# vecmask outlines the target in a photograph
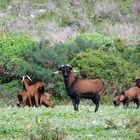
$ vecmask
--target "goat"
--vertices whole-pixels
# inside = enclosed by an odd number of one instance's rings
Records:
[[[44,94],[41,94],[40,98],[40,102],[41,106],[42,104],[46,106],[47,107],[52,107],[52,103],[51,98],[52,94],[50,92],[46,91],[45,92]]]
[[[17,103],[16,103],[18,107],[23,107],[27,105],[28,106],[30,106],[29,99],[29,95],[28,97],[27,91],[23,90],[25,91],[20,92],[18,95],[18,99]],[[40,101],[40,106],[43,105],[45,105],[47,107],[51,107],[52,105],[51,96],[53,95],[51,94],[47,91],[45,91],[43,95],[42,93],[40,97],[39,95],[38,97],[41,102]],[[35,105],[35,101],[33,97],[32,99],[31,97],[32,105]]]
[[[24,107],[26,105],[30,106],[31,105],[29,101],[29,97],[27,91],[23,90],[25,91],[20,92],[18,95],[18,99],[17,103],[16,103],[18,107]],[[32,100],[32,102],[33,102],[33,101]]]
[[[23,81],[23,86],[24,86],[26,91],[28,91],[26,93],[28,94],[29,102],[29,103],[32,107],[32,103],[31,98],[33,97],[35,99],[35,103],[36,107],[38,107],[40,100],[37,100],[40,98],[37,96],[40,96],[40,94],[43,94],[45,90],[45,83],[43,82],[37,82],[30,84],[31,78],[28,76],[23,76],[22,83]]]
[[[138,108],[139,108],[140,100],[140,88],[137,86],[136,86],[129,88],[130,89],[123,91],[120,95],[119,94],[115,100],[113,100],[114,105],[118,107],[122,101],[123,105],[124,106],[128,107],[130,102],[132,102],[136,103],[137,107]]]
[[[99,79],[93,80],[84,79],[76,78],[73,73],[72,68],[72,66],[68,65],[63,65],[58,68],[59,71],[55,72],[56,73],[60,72],[61,71],[63,76],[66,89],[67,94],[71,97],[75,112],[76,111],[78,111],[78,108],[80,101],[81,98],[90,99],[94,102],[96,106],[95,108],[95,112],[98,111],[100,98],[104,93],[105,89],[104,83],[100,80]]]

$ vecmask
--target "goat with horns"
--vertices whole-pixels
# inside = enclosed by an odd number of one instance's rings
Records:
[[[45,83],[43,82],[37,82],[30,84],[30,81],[32,81],[30,77],[27,75],[25,76],[23,76],[22,80],[24,88],[26,88],[23,90],[28,91],[26,93],[28,94],[29,102],[30,106],[32,106],[32,100],[30,99],[34,98],[35,100],[35,104],[37,108],[39,104],[40,106],[40,101],[38,99],[40,98],[38,97],[42,95],[40,94],[44,94],[45,90]]]
[[[94,80],[90,79],[78,79],[74,76],[73,71],[74,73],[72,66],[68,65],[61,65],[58,69],[58,71],[53,73],[56,73],[54,74],[61,72],[63,76],[66,89],[67,94],[71,97],[75,112],[76,111],[78,111],[78,108],[80,101],[81,98],[90,99],[91,99],[96,106],[95,108],[95,112],[98,111],[100,99],[100,95],[101,97],[104,93],[105,89],[104,83],[99,79]]]

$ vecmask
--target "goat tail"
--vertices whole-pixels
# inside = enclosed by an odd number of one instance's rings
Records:
[[[22,102],[23,100],[22,95],[18,94],[18,98],[19,102]]]
[[[101,80],[102,86],[100,90],[99,91],[100,96],[103,96],[106,89],[105,83]]]
[[[38,88],[38,93],[40,94],[44,94],[45,90],[45,86],[43,84],[43,86]]]

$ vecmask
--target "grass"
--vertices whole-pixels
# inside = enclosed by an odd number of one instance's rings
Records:
[[[127,109],[120,107],[115,109],[113,106],[109,106],[101,105],[98,112],[94,113],[94,106],[85,106],[81,105],[79,113],[74,111],[72,105],[61,106],[56,106],[53,108],[47,108],[43,107],[37,108],[28,108],[30,107],[20,108],[14,107],[0,108],[0,139],[15,139],[13,140],[21,139],[19,140],[26,139],[56,139],[56,140],[60,139],[87,140],[113,140],[111,139],[118,140],[132,140],[140,138],[140,114],[139,110],[135,109],[135,107],[131,106]]]

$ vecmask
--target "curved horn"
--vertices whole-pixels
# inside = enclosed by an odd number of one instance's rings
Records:
[[[25,77],[24,75],[22,78],[22,83],[24,81]]]
[[[31,81],[33,80],[27,75],[26,77]]]
[[[58,67],[58,70],[61,71],[61,70],[64,66],[65,65],[60,65],[62,66]]]
[[[64,66],[65,65],[60,65],[62,66],[58,67],[58,69]]]
[[[67,66],[71,68],[72,68],[72,66],[68,64],[65,65]]]
[[[59,74],[61,72],[58,70],[54,72],[52,73],[54,74]]]

